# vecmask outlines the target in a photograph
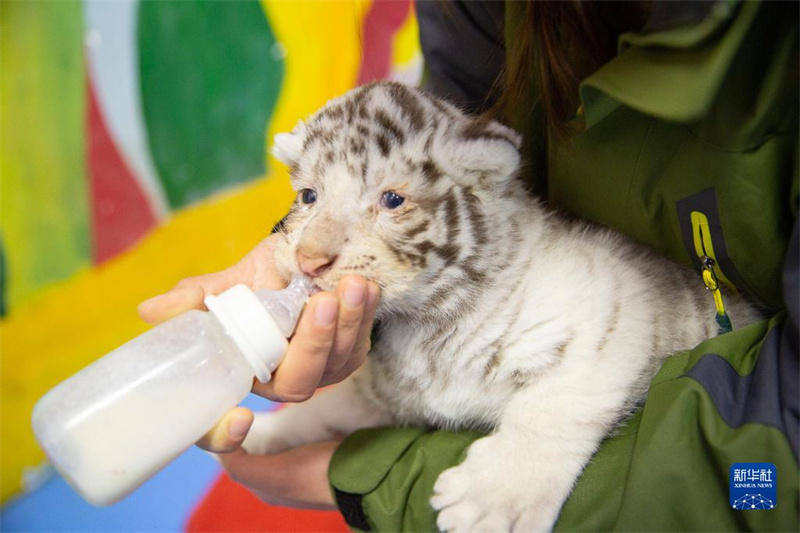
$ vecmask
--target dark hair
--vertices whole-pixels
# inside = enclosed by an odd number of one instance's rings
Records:
[[[645,25],[649,3],[640,1],[569,0],[565,1],[528,0],[514,41],[505,43],[508,49],[506,57],[512,61],[507,63],[499,81],[500,96],[494,110],[505,122],[513,123],[513,114],[529,112],[531,90],[534,89],[543,111],[545,126],[551,138],[561,142],[567,141],[570,135],[569,121],[574,115],[579,104],[578,87],[580,82],[616,55],[618,37],[625,32],[640,30]]]

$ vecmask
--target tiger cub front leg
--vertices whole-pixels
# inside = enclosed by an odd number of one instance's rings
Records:
[[[623,410],[627,397],[625,383],[606,383],[598,386],[591,373],[584,370],[572,372],[565,368],[556,375],[548,376],[541,382],[520,390],[512,399],[504,412],[500,425],[494,433],[473,443],[461,464],[442,473],[435,484],[431,506],[438,511],[437,525],[441,531],[456,532],[489,531],[551,531],[562,507],[579,475]]]
[[[391,423],[391,418],[388,414],[373,403],[367,400],[361,392],[361,387],[369,387],[369,373],[363,368],[342,382],[321,391],[305,402],[288,406],[272,412],[256,413],[254,421],[243,444],[246,451],[256,454],[265,454],[278,453],[305,444],[340,438],[362,428],[378,426]]]

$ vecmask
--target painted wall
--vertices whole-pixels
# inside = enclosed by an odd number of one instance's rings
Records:
[[[293,199],[285,168],[267,156],[270,139],[354,85],[389,77],[416,84],[422,70],[411,0],[269,1],[150,1],[40,0],[0,2],[0,346],[0,452],[2,501],[21,490],[24,470],[42,463],[44,456],[35,443],[29,426],[33,403],[52,386],[146,328],[134,312],[137,303],[174,285],[180,278],[225,268],[268,234]]]

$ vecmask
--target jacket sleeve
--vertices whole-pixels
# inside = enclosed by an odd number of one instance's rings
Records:
[[[800,407],[797,393],[800,389],[800,259],[800,218],[797,218],[786,257],[783,278],[783,287],[788,316],[786,323],[785,330],[778,349],[784,354],[781,359],[785,361],[784,367],[780,369],[780,391],[785,400],[782,414],[787,432],[787,437],[791,440],[796,460],[800,461]]]
[[[335,453],[330,466],[329,477],[336,502],[346,521],[353,528],[364,531],[436,531],[436,515],[428,503],[435,482],[441,472],[461,462],[469,445],[482,435],[476,432],[427,431],[422,429],[375,428],[360,431],[348,437]]]
[[[423,1],[415,3],[420,33],[420,42],[425,60],[425,68],[422,87],[437,96],[448,100],[470,113],[479,113],[488,109],[495,101],[494,85],[504,65],[505,53],[503,34],[504,2],[492,2],[456,1],[450,2]]]

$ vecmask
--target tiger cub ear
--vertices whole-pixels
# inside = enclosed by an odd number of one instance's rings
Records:
[[[521,135],[496,121],[480,118],[468,120],[457,127],[450,129],[439,136],[440,143],[438,152],[442,165],[456,175],[478,177],[482,185],[491,187],[502,186],[514,177],[520,164],[520,149],[522,142]]]
[[[290,133],[280,133],[275,135],[271,152],[274,157],[286,165],[291,167],[295,166],[299,159],[303,147],[305,135],[305,125],[301,120]]]

